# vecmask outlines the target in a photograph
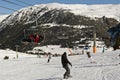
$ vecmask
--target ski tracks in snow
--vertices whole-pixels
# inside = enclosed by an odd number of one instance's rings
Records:
[[[102,79],[103,80],[120,80],[120,73],[119,75],[120,71],[120,66],[115,66],[117,67],[108,68],[104,68],[102,71],[102,75],[101,73]]]
[[[119,75],[120,71],[120,66],[117,64],[99,64],[93,63],[93,64],[79,65],[73,67],[72,72],[71,72],[74,77],[72,78],[76,79],[75,78],[80,76],[80,79],[78,80],[120,80],[120,73]],[[77,75],[74,75],[75,74]]]

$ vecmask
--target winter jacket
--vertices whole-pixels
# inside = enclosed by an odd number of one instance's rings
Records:
[[[39,34],[38,36],[37,34],[35,38],[35,43],[38,43],[40,38]]]
[[[87,52],[88,59],[89,58],[91,58],[90,52]]]
[[[62,66],[64,67],[68,66],[68,64],[72,66],[72,65],[67,58],[66,53],[65,51],[61,57]]]

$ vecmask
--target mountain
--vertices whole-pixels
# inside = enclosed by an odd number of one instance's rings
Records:
[[[69,4],[50,3],[48,4],[43,4],[31,6],[24,8],[21,9],[11,14],[3,20],[0,24],[0,48],[4,48],[9,47],[13,49],[15,49],[15,45],[20,45],[21,49],[22,49],[27,46],[24,45],[24,47],[21,42],[24,36],[33,33],[31,34],[38,33],[44,33],[45,37],[44,45],[49,44],[63,44],[67,43],[70,46],[75,45],[75,41],[79,41],[79,43],[84,43],[86,42],[81,42],[81,38],[85,37],[88,38],[92,38],[93,36],[93,31],[95,28],[97,35],[97,37],[100,38],[103,36],[108,29],[114,26],[119,22],[120,14],[118,11],[120,7],[120,4],[115,5],[111,4],[103,5],[97,5]],[[65,36],[69,38],[67,39],[62,41],[60,38],[61,36],[63,37]],[[25,34],[24,35],[24,30],[25,30],[29,32]],[[37,31],[33,30],[34,29],[38,29],[40,31]],[[33,29],[32,30],[32,31],[28,31],[29,30]]]
[[[0,15],[0,22],[5,19],[8,15]]]

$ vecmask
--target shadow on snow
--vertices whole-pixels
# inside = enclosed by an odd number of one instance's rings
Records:
[[[35,80],[62,80],[62,78],[58,77],[52,77],[54,78],[49,78],[37,79]]]

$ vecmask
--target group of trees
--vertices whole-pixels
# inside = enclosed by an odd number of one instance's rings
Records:
[[[116,39],[115,45],[113,46],[114,50],[119,49],[120,49],[120,34]]]
[[[119,49],[120,49],[120,23],[118,24],[114,27],[110,28],[108,31],[111,35],[110,34],[111,37],[111,41],[110,39],[111,43],[115,43],[111,46],[113,46],[114,50]]]

